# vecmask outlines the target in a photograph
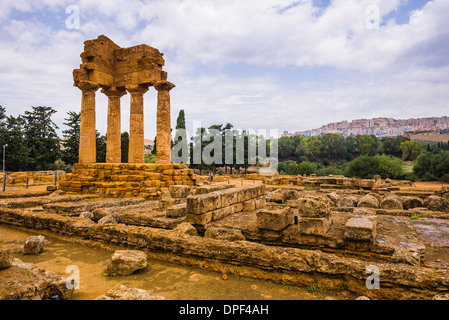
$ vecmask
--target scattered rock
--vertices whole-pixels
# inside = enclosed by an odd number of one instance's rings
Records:
[[[338,205],[339,201],[340,203],[341,198],[337,193],[333,192],[326,195],[331,201],[332,201],[334,205]]]
[[[375,235],[375,228],[376,226],[372,219],[365,217],[356,217],[348,219],[345,225],[345,238],[348,239],[358,241],[372,241]]]
[[[376,211],[372,209],[364,208],[354,208],[353,213],[354,216],[374,216],[376,215]]]
[[[205,238],[217,239],[221,240],[234,241],[246,240],[244,236],[242,234],[240,230],[231,228],[219,227],[209,227],[206,231],[204,235]]]
[[[179,185],[169,186],[169,191],[171,195],[171,197],[176,198],[186,198],[190,193],[192,188],[191,186]]]
[[[137,288],[129,288],[121,284],[114,287],[105,294],[98,297],[94,300],[164,300],[164,298],[160,296],[153,296],[145,290]]]
[[[432,300],[449,300],[449,294],[438,294],[440,295],[435,295]]]
[[[328,216],[330,213],[330,201],[326,198],[304,198],[298,200],[299,204],[298,210],[300,215],[304,217],[315,218],[320,218]]]
[[[402,202],[403,208],[408,210],[416,208],[423,207],[423,201],[421,198],[413,196],[406,196],[402,198]]]
[[[427,197],[424,201],[424,206],[429,208],[429,210],[436,211],[447,211],[445,210],[449,208],[449,202],[445,199],[441,197],[432,195],[432,196]]]
[[[385,209],[397,209],[402,210],[403,208],[402,202],[400,200],[397,196],[391,195],[386,197],[381,201],[380,206],[380,208]]]
[[[36,255],[40,254],[43,250],[45,238],[42,234],[37,236],[31,236],[25,241],[23,253],[26,255]]]
[[[368,194],[359,199],[358,206],[358,207],[369,208],[374,208],[374,209],[378,208],[379,204],[379,200],[374,196],[370,194]]]
[[[358,300],[369,300],[371,299],[365,296],[361,296],[355,299]]]
[[[138,270],[143,269],[147,266],[147,256],[144,252],[137,250],[116,250],[112,256],[107,265],[106,273],[111,276],[119,276],[128,275]]]
[[[403,263],[415,266],[419,266],[421,262],[421,254],[419,251],[415,250],[408,250],[396,249],[393,254],[392,257],[392,261],[396,263]]]
[[[93,220],[94,216],[95,215],[91,212],[87,211],[83,212],[80,215],[81,218],[84,218],[89,220]]]
[[[268,205],[256,213],[257,219],[257,227],[261,229],[279,231],[284,229],[291,224],[293,219],[291,207],[284,207],[280,206]]]
[[[340,199],[337,205],[339,207],[356,207],[358,202],[358,201],[357,197],[353,196],[342,196],[344,197],[340,197]]]
[[[198,233],[195,227],[193,227],[190,223],[184,222],[175,227],[173,230],[174,231],[181,233],[187,234],[191,236],[197,236],[198,234]]]
[[[12,255],[10,250],[6,249],[0,249],[0,270],[6,269],[12,266]]]
[[[117,222],[117,220],[111,215],[107,215],[105,216],[98,221],[98,224],[102,225],[105,224],[116,224]]]
[[[61,300],[69,300],[74,292],[74,288],[69,288],[66,284],[67,279],[49,271],[42,270],[29,263],[23,263],[20,259],[14,258],[11,267],[1,271],[0,292],[0,300],[50,300],[52,297],[57,295]]]

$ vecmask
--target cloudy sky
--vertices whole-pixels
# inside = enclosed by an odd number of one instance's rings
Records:
[[[81,91],[73,85],[72,70],[80,66],[84,42],[104,34],[122,47],[146,44],[158,48],[164,55],[168,77],[177,87],[171,91],[173,125],[180,109],[185,109],[188,128],[200,121],[203,126],[229,122],[239,129],[273,129],[293,131],[312,129],[331,122],[361,118],[384,117],[404,118],[449,115],[449,30],[447,26],[449,14],[449,0],[245,0],[152,0],[148,1],[130,0],[70,0],[0,0],[0,104],[6,108],[8,114],[17,115],[38,105],[51,106],[58,111],[54,120],[62,129],[67,110],[80,111]],[[150,90],[145,96],[145,138],[155,138],[156,90]],[[107,98],[97,90],[97,130],[106,133]],[[128,130],[130,94],[122,98],[122,130]]]

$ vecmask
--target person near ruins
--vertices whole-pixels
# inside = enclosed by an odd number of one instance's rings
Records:
[[[212,183],[213,177],[213,173],[211,170],[209,173],[209,182]]]

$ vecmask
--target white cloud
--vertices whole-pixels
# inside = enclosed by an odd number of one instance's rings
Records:
[[[145,43],[164,51],[169,79],[178,86],[172,91],[172,118],[174,124],[180,107],[186,110],[187,121],[201,120],[205,124],[230,122],[241,128],[279,128],[293,131],[317,127],[328,122],[359,117],[382,116],[407,117],[433,114],[444,115],[449,97],[449,34],[446,30],[446,18],[449,14],[449,1],[436,0],[410,15],[410,23],[399,25],[392,19],[383,22],[380,29],[368,29],[366,7],[376,5],[383,17],[401,8],[402,2],[398,0],[335,0],[325,9],[315,8],[311,0],[298,2],[289,0],[227,1],[206,0],[136,1],[64,1],[48,0],[30,1],[18,0],[5,2],[0,13],[0,71],[0,103],[9,113],[18,114],[34,105],[49,105],[58,109],[58,123],[61,127],[66,110],[79,110],[81,92],[73,87],[72,70],[78,67],[84,41],[105,34],[122,47]],[[22,20],[12,12],[49,12],[65,19],[65,9],[70,3],[80,7],[81,30],[66,30],[64,22],[60,26],[42,19]],[[153,138],[155,134],[155,121],[156,95],[154,90],[146,94],[146,137]],[[104,134],[107,100],[98,90],[97,97],[97,127]],[[307,76],[312,74],[317,66],[329,66],[333,73],[324,80],[307,81]],[[259,71],[254,75],[246,75],[241,71],[228,72],[228,64],[250,65]],[[129,95],[122,98],[122,118],[123,130],[127,130],[128,122]],[[298,72],[290,82],[284,79],[282,73],[294,66]]]

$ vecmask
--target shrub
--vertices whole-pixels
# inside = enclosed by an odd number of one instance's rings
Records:
[[[383,154],[384,155],[366,156],[361,156],[352,161],[347,164],[345,175],[348,176],[368,179],[372,179],[375,175],[379,175],[383,178],[397,179],[403,177],[403,168],[401,159]]]
[[[316,164],[306,161],[305,161],[300,164],[299,163],[298,174],[305,175],[303,174],[309,175],[315,173],[316,168],[317,168]]]
[[[449,174],[449,151],[441,151],[437,152],[430,152],[419,156],[413,169],[414,173],[423,180],[429,181],[441,179],[442,180],[445,175]]]

